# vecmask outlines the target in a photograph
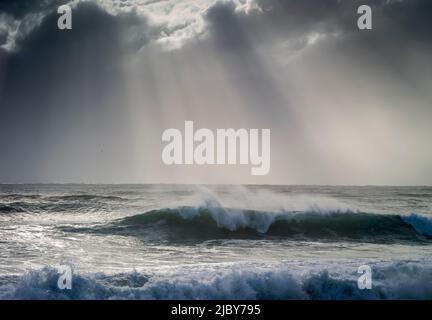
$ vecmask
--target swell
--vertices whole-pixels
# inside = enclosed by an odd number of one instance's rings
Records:
[[[85,194],[77,194],[53,196],[27,195],[14,194],[9,195],[4,195],[0,197],[0,214],[22,213],[26,213],[30,214],[35,213],[39,214],[44,213],[73,212],[88,212],[96,210],[102,210],[111,208],[113,205],[118,206],[130,199],[128,199],[116,196],[108,196]]]
[[[187,240],[201,240],[223,238],[256,238],[275,237],[305,239],[361,240],[375,242],[415,241],[428,242],[432,239],[432,220],[427,217],[413,214],[408,216],[375,214],[356,212],[343,212],[339,211],[327,212],[314,211],[302,212],[287,211],[275,212],[252,210],[229,209],[220,207],[180,207],[172,209],[155,210],[117,220],[106,225],[90,228],[64,228],[64,231],[71,231],[105,233],[144,237],[149,239],[154,238],[161,238],[174,241]]]
[[[48,197],[45,199],[52,201],[127,201],[128,199],[122,197],[109,195],[103,195],[81,194],[71,194],[73,195],[53,196]]]

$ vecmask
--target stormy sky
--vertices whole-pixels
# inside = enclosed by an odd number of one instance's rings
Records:
[[[0,183],[49,183],[207,183],[432,185],[432,2],[428,0],[303,0],[72,0],[0,0]],[[250,166],[166,166],[161,162],[162,132],[168,128],[184,128],[184,120],[193,120],[197,128],[271,128],[271,172],[266,176],[250,176]],[[67,3],[73,8],[73,30],[58,30],[57,7]],[[357,29],[357,8],[363,4],[371,5],[373,12],[373,30]]]

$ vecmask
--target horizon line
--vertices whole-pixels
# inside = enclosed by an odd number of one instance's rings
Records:
[[[432,185],[428,185],[418,184],[420,185],[408,184],[393,185],[387,184],[306,184],[296,184],[264,183],[260,184],[256,183],[180,183],[158,182],[150,182],[146,183],[142,182],[130,183],[132,182],[110,183],[97,183],[75,182],[26,182],[22,183],[10,182],[0,182],[0,186],[11,185],[65,185],[63,186],[71,185],[108,186],[133,186],[166,185],[174,185],[181,186],[198,185],[221,186],[289,186],[296,187],[294,186],[303,187],[432,187]]]

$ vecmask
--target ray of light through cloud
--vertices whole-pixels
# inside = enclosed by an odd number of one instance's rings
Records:
[[[3,139],[1,159],[0,180],[38,181],[127,182],[201,182],[351,184],[427,184],[430,180],[430,131],[432,70],[429,60],[431,47],[427,32],[431,30],[427,13],[431,5],[426,1],[368,1],[374,10],[374,32],[359,32],[356,25],[357,9],[355,1],[329,1],[223,0],[112,1],[108,0],[39,1],[3,2],[0,6],[0,67],[1,134],[6,135],[14,128],[14,141]],[[272,172],[258,181],[248,174],[248,168],[232,166],[217,169],[206,167],[165,167],[160,159],[162,130],[171,127],[181,128],[185,120],[193,120],[197,126],[208,128],[272,128]],[[57,6],[67,3],[73,7],[74,29],[64,34],[56,30]]]

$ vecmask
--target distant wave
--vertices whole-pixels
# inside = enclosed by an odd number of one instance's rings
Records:
[[[7,200],[12,201],[16,201],[33,200],[42,198],[42,195],[38,194],[33,194],[13,193],[8,193],[6,194],[0,194],[0,200],[2,201]]]
[[[286,265],[251,265],[237,264],[229,266],[202,265],[198,268],[194,267],[180,268],[176,271],[144,274],[136,272],[110,275],[104,274],[73,274],[72,290],[62,290],[57,289],[58,274],[56,269],[47,267],[38,271],[32,271],[21,276],[8,276],[0,277],[0,299],[49,299],[54,300],[77,299],[81,300],[96,299],[142,299],[146,300],[163,299],[306,299],[322,300],[335,299],[432,299],[432,267],[418,263],[404,262],[396,262],[385,266],[372,266],[373,274],[373,288],[369,290],[359,290],[357,286],[358,273],[356,267],[349,267],[334,274],[334,268],[325,267],[309,272],[296,272]]]
[[[0,214],[18,213],[35,214],[55,213],[70,212],[78,212],[82,213],[87,212],[94,210],[101,206],[94,203],[90,204],[83,202],[76,201],[60,202],[43,201],[33,202],[18,202],[0,203]]]
[[[53,196],[48,197],[44,198],[47,200],[54,201],[101,201],[99,200],[108,201],[127,201],[128,199],[121,197],[117,196],[105,195],[81,194],[71,194],[73,195]]]
[[[12,194],[10,195],[4,195],[0,197],[0,214],[17,213],[47,213],[70,212],[80,212],[80,213],[103,209],[111,204],[115,204],[119,205],[123,202],[130,200],[128,199],[116,196],[93,195],[89,194],[64,195],[54,196],[27,195],[17,194]]]
[[[64,231],[107,233],[147,237],[164,237],[169,240],[177,241],[182,240],[199,240],[223,238],[250,238],[273,237],[288,237],[310,239],[332,239],[336,240],[347,239],[371,241],[428,241],[432,239],[432,220],[427,217],[413,214],[408,216],[375,214],[347,211],[318,211],[297,212],[289,211],[273,212],[254,210],[229,209],[220,207],[179,207],[179,208],[155,210],[121,219],[105,225],[89,228],[83,228],[63,227]]]
[[[14,213],[27,212],[22,208],[20,203],[13,203],[11,204],[0,204],[0,214],[3,213]]]

